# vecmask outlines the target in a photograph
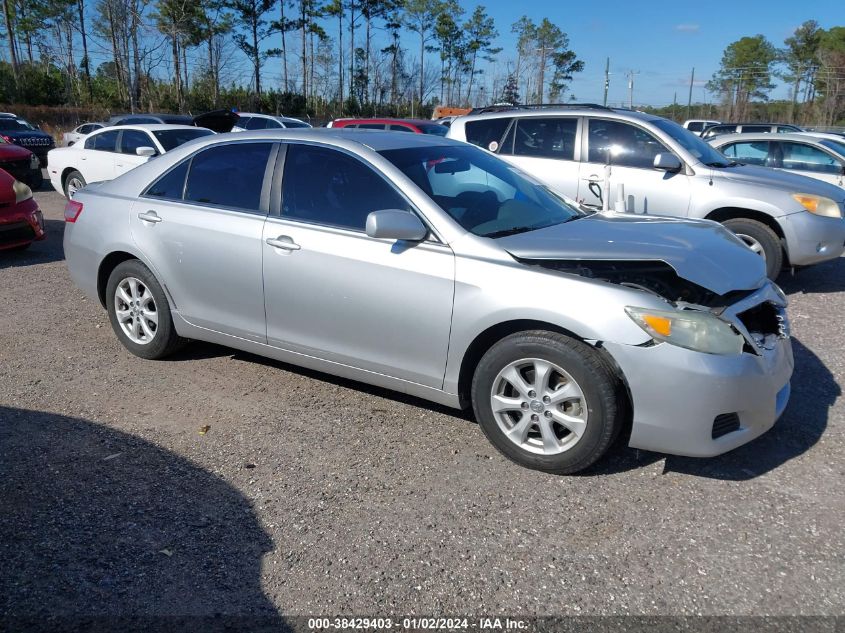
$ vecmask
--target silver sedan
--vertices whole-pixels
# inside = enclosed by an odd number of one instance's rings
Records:
[[[784,294],[766,278],[763,262],[725,229],[709,221],[589,213],[512,166],[476,147],[437,137],[373,131],[287,130],[211,136],[186,144],[110,182],[87,186],[67,202],[65,244],[68,269],[77,285],[106,308],[117,337],[130,352],[148,360],[165,357],[190,339],[209,341],[458,407],[472,407],[482,430],[502,454],[525,466],[555,473],[575,473],[596,461],[623,430],[630,446],[684,455],[710,456],[733,449],[767,431],[786,407],[793,364]]]

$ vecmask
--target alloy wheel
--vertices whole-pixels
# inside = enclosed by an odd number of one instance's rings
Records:
[[[571,375],[558,365],[542,359],[529,358],[514,361],[502,369],[493,382],[491,393],[491,407],[496,421],[500,429],[509,440],[524,450],[537,454],[552,455],[563,453],[576,445],[583,435],[587,426],[588,410],[585,396],[582,389]]]
[[[134,277],[127,277],[117,285],[114,298],[115,315],[123,333],[135,344],[144,345],[149,344],[155,337],[158,330],[159,315],[155,301],[149,288],[140,280]]]

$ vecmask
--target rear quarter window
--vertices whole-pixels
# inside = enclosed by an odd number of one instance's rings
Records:
[[[504,135],[514,117],[501,117],[465,122],[466,141],[483,148],[492,151],[497,151]]]

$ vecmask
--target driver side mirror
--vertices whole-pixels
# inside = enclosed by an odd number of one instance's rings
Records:
[[[151,157],[157,155],[157,151],[155,148],[147,146],[142,146],[135,149],[138,156]]]
[[[673,154],[669,153],[658,153],[654,158],[653,167],[656,169],[672,173],[676,173],[680,171],[682,167],[682,164],[679,158]]]
[[[366,233],[369,237],[408,241],[422,241],[428,235],[428,229],[416,215],[407,211],[395,209],[373,211],[367,216],[366,225]]]

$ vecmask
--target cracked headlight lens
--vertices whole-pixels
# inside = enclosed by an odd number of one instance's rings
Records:
[[[734,355],[742,353],[745,340],[731,325],[711,313],[689,310],[657,310],[628,306],[624,309],[632,320],[656,340],[666,342],[683,348],[710,354]]]

